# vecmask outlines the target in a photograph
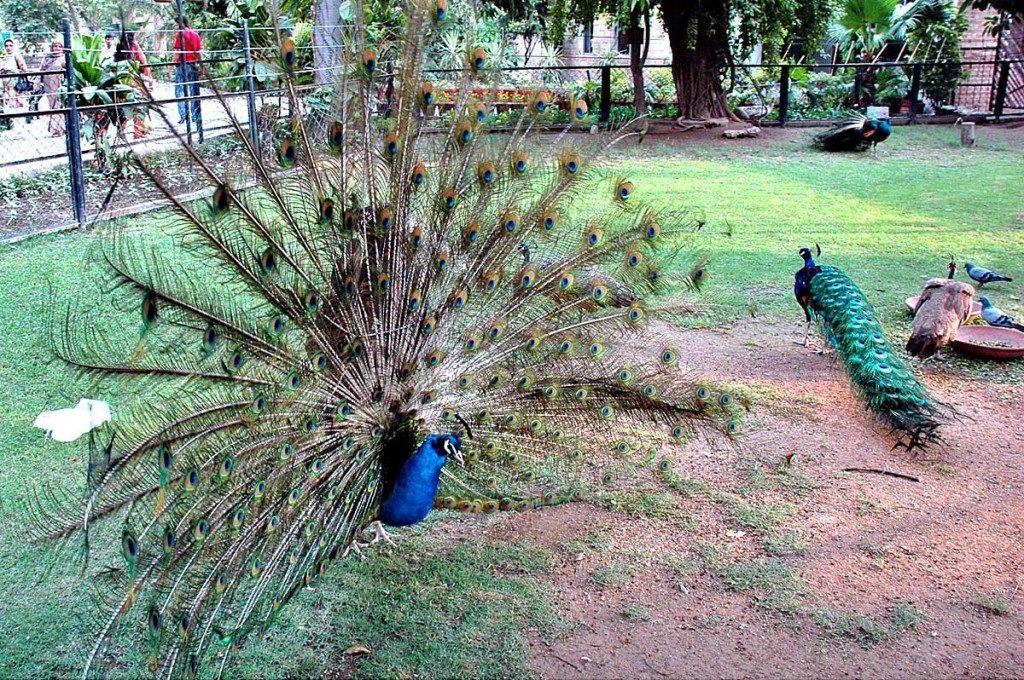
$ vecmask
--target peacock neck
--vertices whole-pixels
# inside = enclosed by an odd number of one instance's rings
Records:
[[[433,506],[439,485],[439,479],[444,460],[433,448],[433,440],[429,437],[404,463],[390,488],[385,487],[385,495],[379,515],[380,521],[393,526],[405,526],[420,522],[428,515]]]

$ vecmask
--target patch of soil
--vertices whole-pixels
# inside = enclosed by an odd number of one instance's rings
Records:
[[[728,330],[696,331],[659,327],[657,333],[687,351],[687,369],[713,378],[752,386],[768,397],[747,416],[752,425],[734,448],[678,455],[675,468],[718,489],[741,486],[738,460],[752,460],[770,470],[794,451],[793,469],[820,485],[803,497],[766,488],[750,502],[785,501],[795,506],[782,531],[800,530],[807,545],[804,553],[780,558],[796,569],[806,591],[799,597],[800,614],[785,614],[752,604],[750,593],[729,592],[719,577],[706,571],[682,578],[666,562],[665,556],[692,556],[694,544],[714,545],[737,563],[765,555],[760,535],[748,528],[743,536],[710,498],[698,496],[680,503],[694,523],[632,518],[580,504],[539,512],[511,515],[483,530],[496,540],[537,543],[555,550],[559,560],[551,577],[559,605],[575,625],[575,631],[550,643],[531,635],[532,669],[545,678],[702,677],[953,677],[1020,677],[1024,666],[1024,525],[1024,436],[1015,423],[1024,411],[1024,388],[968,381],[942,366],[917,368],[934,395],[956,407],[965,418],[944,428],[945,443],[915,458],[892,448],[893,439],[856,400],[836,359],[817,355],[791,341],[802,335],[802,325],[780,320],[747,319]],[[921,623],[868,646],[849,636],[831,636],[812,619],[814,611],[863,615],[885,625],[894,606],[910,603],[924,614]],[[617,563],[630,565],[621,584],[597,585],[593,570]],[[598,526],[609,543],[594,551],[569,551],[565,544],[588,537]],[[981,595],[1002,593],[1011,613],[999,616],[974,603]],[[918,483],[881,475],[841,473],[849,467],[889,469],[919,477]],[[865,630],[851,631],[863,642]]]
[[[74,223],[74,211],[69,175],[66,165],[54,170],[48,170],[24,181],[22,188],[8,190],[0,195],[0,239],[13,238],[51,231]],[[86,213],[91,219],[102,211],[105,219],[149,209],[165,199],[164,193],[139,171],[135,170],[115,182],[113,171],[102,171],[86,163],[84,180]],[[147,162],[164,185],[175,197],[186,197],[194,192],[210,188],[205,173],[178,148],[147,155]],[[229,139],[218,139],[200,147],[204,159],[216,173],[238,180],[241,152],[233,148],[238,144]]]

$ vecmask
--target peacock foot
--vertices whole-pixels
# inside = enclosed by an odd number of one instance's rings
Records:
[[[368,544],[362,543],[358,541],[352,541],[345,549],[342,554],[342,557],[346,557],[351,551],[361,560],[366,560],[366,556],[362,553],[362,548],[368,547]]]
[[[384,528],[381,522],[378,520],[370,524],[368,528],[373,532],[374,536],[370,541],[370,545],[383,541],[393,546],[396,545],[389,533]]]

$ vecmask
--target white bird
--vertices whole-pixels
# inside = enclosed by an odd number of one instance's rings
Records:
[[[74,441],[88,432],[111,420],[111,414],[109,406],[106,402],[82,398],[76,407],[44,412],[40,413],[33,422],[33,426],[42,429],[56,441],[67,442]]]

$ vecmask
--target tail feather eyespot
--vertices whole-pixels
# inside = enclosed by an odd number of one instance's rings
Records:
[[[582,167],[582,159],[579,154],[569,153],[564,155],[561,161],[561,169],[566,175],[573,176],[578,174]]]
[[[280,54],[282,62],[287,70],[291,70],[294,66],[297,58],[297,53],[295,41],[290,37],[286,37],[281,41],[280,50]]]
[[[329,127],[328,132],[328,145],[332,152],[340,152],[344,147],[344,124],[338,121],[333,121]]]
[[[633,190],[633,186],[632,182],[622,180],[617,183],[615,189],[615,200],[619,202],[625,202],[632,196]]]
[[[278,159],[279,163],[282,167],[289,168],[295,165],[297,154],[297,149],[296,145],[292,139],[285,137],[279,146],[278,153]]]
[[[372,75],[376,69],[377,65],[377,52],[371,48],[368,48],[364,50],[362,57],[362,62],[367,74]]]
[[[422,162],[418,162],[413,168],[411,180],[413,185],[417,187],[423,185],[426,179],[426,165]]]
[[[488,56],[486,51],[482,48],[475,48],[470,55],[470,66],[475,71],[480,71],[487,67],[488,63]]]

